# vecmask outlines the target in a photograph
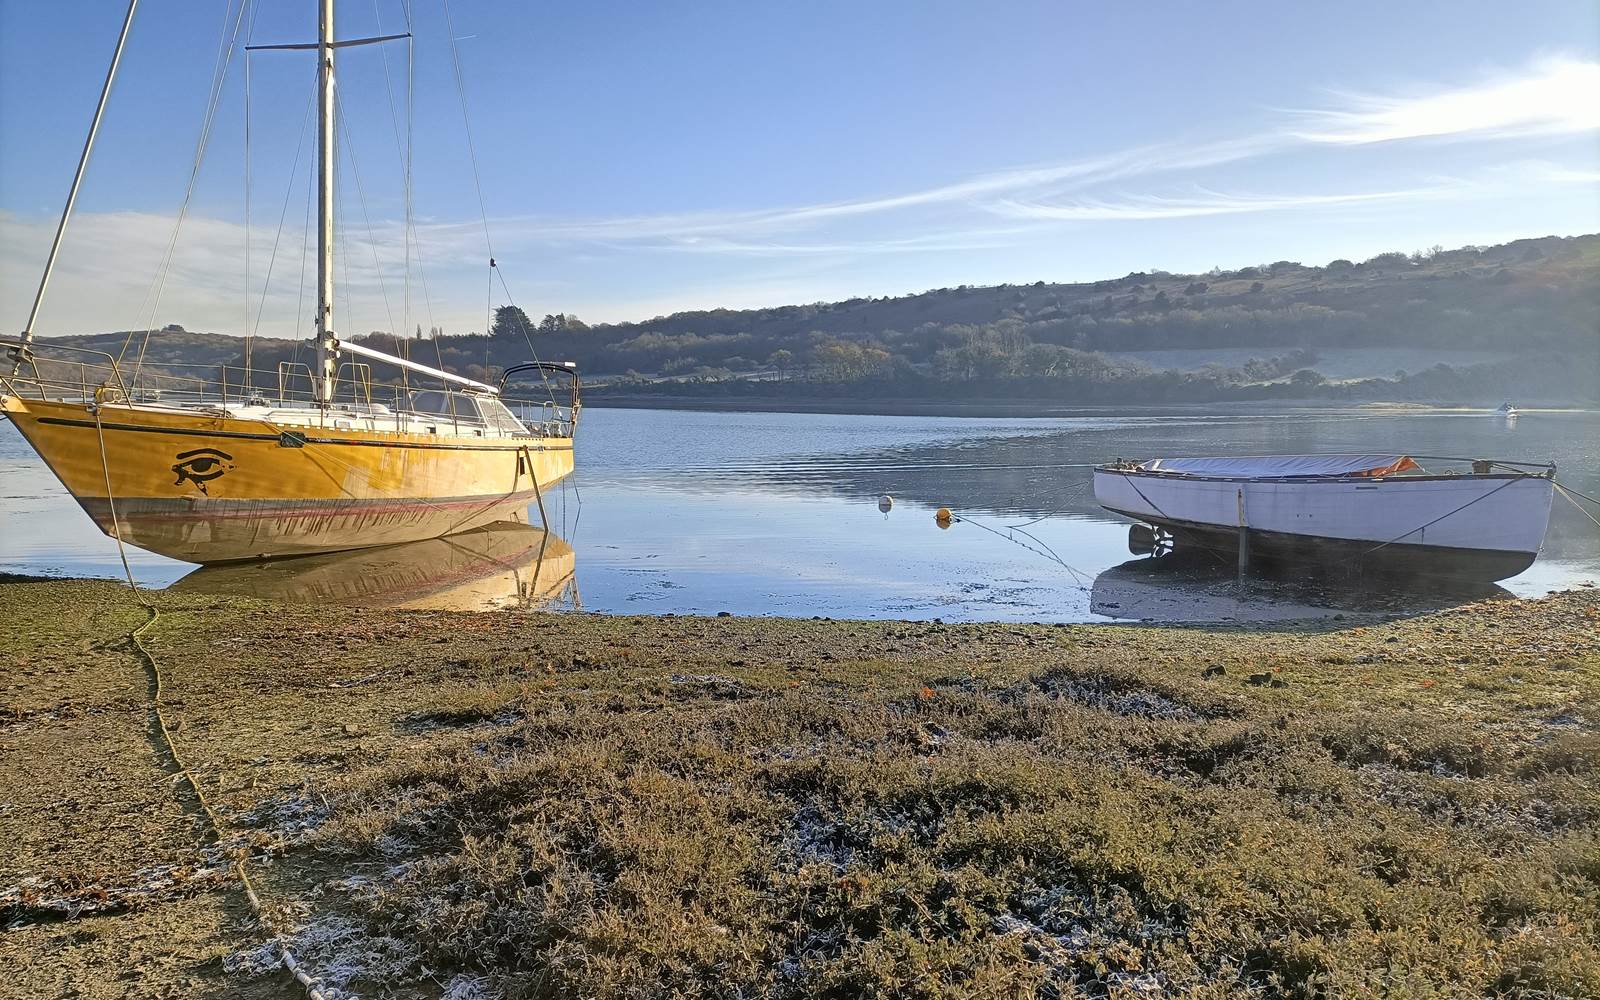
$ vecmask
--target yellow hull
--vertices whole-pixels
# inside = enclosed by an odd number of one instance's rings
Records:
[[[0,396],[4,412],[103,531],[141,548],[184,561],[210,563],[344,550],[436,538],[519,517],[540,491],[558,483],[574,470],[571,438],[468,438],[330,427],[299,427],[237,417],[102,403],[97,416],[86,404]]]

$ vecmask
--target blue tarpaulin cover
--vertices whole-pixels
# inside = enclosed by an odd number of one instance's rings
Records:
[[[1158,459],[1143,463],[1138,467],[1143,471],[1237,478],[1330,477],[1387,475],[1419,467],[1408,456],[1392,455],[1343,455],[1232,457]]]

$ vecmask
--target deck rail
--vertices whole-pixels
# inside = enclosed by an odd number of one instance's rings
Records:
[[[322,410],[323,422],[361,424],[378,430],[489,436],[572,437],[581,405],[574,373],[569,401],[512,397],[453,387],[440,381],[412,377],[386,382],[377,381],[368,363],[349,361],[339,365],[331,405],[321,407],[315,398],[312,368],[302,362],[283,361],[272,372],[232,364],[144,363],[130,376],[117,358],[107,352],[73,346],[0,340],[17,369],[11,374],[0,373],[0,392],[21,398],[84,404],[103,403],[197,409],[223,416],[250,407],[281,411]]]

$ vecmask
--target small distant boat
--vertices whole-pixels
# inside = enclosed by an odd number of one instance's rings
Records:
[[[1519,415],[1519,410],[1508,401],[1497,408],[1494,412],[1497,417],[1506,420],[1515,420]]]
[[[1544,541],[1553,495],[1554,465],[1498,460],[1438,459],[1468,467],[1426,470],[1413,458],[1397,454],[1158,459],[1144,462],[1117,461],[1094,469],[1095,498],[1104,509],[1137,521],[1129,535],[1135,552],[1192,547],[1238,554],[1242,546],[1251,558],[1304,562],[1376,572],[1435,576],[1489,582],[1514,576],[1532,565]]]

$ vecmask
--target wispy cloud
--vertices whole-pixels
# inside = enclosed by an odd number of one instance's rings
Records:
[[[964,251],[1001,248],[1012,245],[1020,228],[961,230],[894,239],[786,243],[735,240],[721,237],[701,237],[678,239],[659,245],[659,249],[675,252],[742,255],[754,257],[823,256],[843,256]]]
[[[1153,144],[1060,162],[993,171],[951,183],[889,195],[757,211],[685,213],[585,220],[517,219],[506,223],[537,229],[547,240],[633,245],[695,253],[781,254],[926,252],[972,248],[963,240],[882,239],[844,242],[753,239],[813,230],[833,222],[937,206],[984,207],[1014,218],[1034,221],[1148,219],[1306,208],[1438,194],[1431,187],[1366,194],[1218,197],[1183,201],[1150,197],[1143,204],[1082,202],[1062,207],[1044,203],[1052,197],[1136,178],[1201,170],[1308,148],[1358,145],[1446,136],[1492,140],[1535,134],[1572,133],[1600,127],[1600,63],[1563,58],[1538,60],[1517,74],[1500,74],[1473,84],[1405,95],[1336,94],[1338,106],[1320,110],[1287,112],[1287,119],[1271,130],[1231,139]]]
[[[1200,169],[1259,156],[1284,146],[1277,135],[1187,144],[1156,144],[1053,164],[1014,168],[977,175],[961,181],[887,196],[742,212],[713,211],[591,219],[554,219],[529,215],[499,219],[497,226],[536,232],[541,240],[640,246],[689,252],[748,252],[754,254],[840,252],[881,253],[973,249],[991,245],[996,231],[943,231],[940,236],[818,243],[759,241],[752,238],[811,231],[830,223],[939,205],[966,208],[1011,192],[1061,192],[1154,173]]]
[[[1276,156],[1317,157],[1324,167],[1353,147],[1445,138],[1492,143],[1514,137],[1584,133],[1600,128],[1600,62],[1564,58],[1535,61],[1516,74],[1497,74],[1466,85],[1385,96],[1337,94],[1326,109],[1284,113],[1255,132],[1231,138],[1155,143],[989,172],[903,191],[771,208],[696,211],[590,218],[519,215],[490,220],[501,256],[561,261],[563,279],[593,286],[542,287],[560,308],[595,301],[635,316],[650,308],[814,299],[824,270],[838,274],[869,258],[972,254],[975,262],[996,259],[983,253],[1045,242],[1061,226],[1396,205],[1446,199],[1495,198],[1557,184],[1600,184],[1600,157],[1589,155],[1560,163],[1519,159],[1457,178],[1394,173],[1376,190],[1240,191],[1242,174],[1227,168]],[[44,315],[54,332],[122,328],[147,322],[139,312],[171,231],[171,217],[131,213],[84,213],[75,218]],[[243,228],[234,221],[193,216],[184,227],[158,324],[174,320],[236,331],[244,324]],[[433,321],[415,283],[411,319],[401,316],[405,264],[400,221],[364,219],[343,229],[340,271],[341,320],[359,330]],[[479,221],[420,220],[416,226],[439,323],[456,330],[481,327],[483,237]],[[273,236],[256,227],[250,312],[263,315],[262,333],[303,335],[308,313],[299,275],[306,234],[293,224],[285,232],[264,306],[259,299]],[[0,299],[25,307],[53,222],[0,213]],[[626,261],[647,254],[683,256],[669,268]],[[479,305],[446,314],[447,297]],[[641,284],[616,295],[631,267]],[[774,273],[753,274],[766,259],[783,260]],[[916,271],[951,273],[946,260],[925,269],[918,259]]]
[[[1305,142],[1354,145],[1438,137],[1490,139],[1581,132],[1600,127],[1600,63],[1566,58],[1549,58],[1538,61],[1518,75],[1501,74],[1476,84],[1404,96],[1338,94],[1344,108],[1296,112],[1302,123],[1287,133]]]
[[[1395,203],[1413,203],[1445,199],[1465,199],[1509,193],[1533,185],[1593,184],[1600,181],[1600,171],[1574,169],[1543,160],[1519,160],[1496,165],[1464,177],[1438,177],[1424,184],[1385,190],[1326,193],[1225,193],[1196,187],[1191,193],[1177,196],[1147,194],[1051,201],[998,200],[985,206],[991,213],[1016,220],[1075,222],[1156,220]]]
[[[1447,196],[1463,189],[1461,184],[1446,183],[1433,186],[1384,191],[1329,194],[1294,194],[1284,195],[1228,194],[1204,191],[1193,197],[1132,196],[1119,200],[1087,199],[1069,203],[1047,203],[1001,200],[988,207],[997,214],[1020,219],[1062,221],[1106,221],[1170,219],[1415,200]]]

